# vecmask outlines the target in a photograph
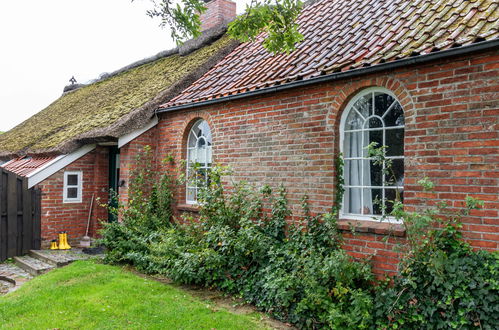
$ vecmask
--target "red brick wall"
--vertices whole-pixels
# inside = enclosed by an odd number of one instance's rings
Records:
[[[68,236],[72,245],[76,245],[85,234],[92,195],[95,193],[95,197],[94,202],[89,235],[96,238],[96,231],[100,228],[99,224],[100,220],[107,220],[108,214],[106,208],[99,205],[108,202],[108,174],[109,158],[108,149],[103,147],[97,147],[97,148],[51,176],[39,184],[42,191],[41,210],[42,210],[41,223],[42,246],[47,246],[52,239],[57,239],[59,231],[68,231]],[[81,203],[63,203],[63,195],[64,171],[82,171],[83,175],[83,191]],[[100,197],[100,201],[95,200]]]
[[[119,188],[119,195],[120,203],[125,204],[128,200],[128,190],[130,178],[130,172],[134,170],[136,167],[142,165],[137,163],[137,155],[143,152],[146,146],[151,146],[153,158],[153,166],[156,167],[156,144],[158,143],[157,138],[157,130],[155,126],[149,130],[128,143],[120,149],[120,180],[124,180],[125,184]]]
[[[220,25],[225,24],[233,20],[236,16],[236,3],[232,1],[228,0],[213,0],[205,5],[207,9],[200,17],[201,23],[201,31],[204,31],[216,26]]]
[[[270,184],[275,187],[282,183],[287,189],[292,209],[296,215],[300,214],[300,200],[303,194],[309,194],[312,212],[321,213],[330,210],[334,199],[335,176],[334,161],[339,149],[339,123],[343,109],[351,98],[366,87],[379,86],[391,90],[398,98],[404,109],[406,121],[405,142],[405,202],[407,209],[414,210],[441,200],[449,200],[453,207],[461,206],[466,194],[485,200],[485,207],[464,220],[465,237],[474,247],[497,250],[499,241],[499,173],[498,169],[499,123],[499,56],[497,52],[465,57],[363,77],[316,85],[189,110],[162,114],[159,125],[157,160],[172,154],[178,161],[185,158],[185,135],[196,118],[205,118],[213,131],[214,162],[230,165],[234,172],[232,179],[248,181],[257,185]],[[372,226],[356,236],[345,231],[345,249],[355,257],[373,256],[375,272],[395,272],[399,256],[393,247],[403,238],[392,238],[384,243],[383,228]],[[424,194],[415,182],[424,176],[429,176],[436,185],[435,194]],[[179,205],[186,201],[183,192],[177,196]]]

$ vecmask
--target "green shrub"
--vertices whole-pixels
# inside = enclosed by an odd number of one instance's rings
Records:
[[[463,240],[460,230],[462,226],[461,219],[472,210],[483,206],[483,202],[467,196],[465,200],[465,207],[458,211],[450,210],[445,202],[438,203],[435,208],[427,208],[419,212],[406,212],[400,200],[393,201],[394,207],[391,215],[403,221],[407,235],[407,243],[404,256],[399,267],[400,273],[394,280],[393,286],[389,286],[384,290],[378,290],[375,309],[378,328],[427,329],[466,329],[471,328],[496,329],[499,322],[499,254],[483,251],[474,251]],[[380,164],[386,163],[385,147],[377,148],[369,147],[370,154]],[[435,186],[427,177],[418,181],[425,191],[431,192]],[[386,174],[390,176],[390,165]]]
[[[244,183],[233,184],[229,194],[223,187],[222,178],[227,173],[225,168],[214,167],[210,175],[209,186],[200,192],[200,213],[198,219],[184,219],[185,226],[172,220],[173,187],[176,183],[171,176],[165,176],[156,184],[151,170],[146,166],[139,169],[130,187],[130,201],[126,208],[120,206],[122,222],[107,224],[102,233],[102,242],[107,248],[106,261],[117,263],[129,263],[146,272],[162,274],[177,282],[217,288],[240,297],[277,318],[304,328],[360,329],[369,328],[437,329],[442,328],[475,328],[492,329],[499,323],[498,282],[498,253],[475,252],[463,241],[459,230],[461,216],[470,210],[479,207],[481,203],[470,197],[466,199],[467,206],[462,214],[448,212],[445,204],[420,212],[406,213],[400,200],[394,200],[391,216],[404,220],[408,241],[399,274],[389,286],[388,281],[376,282],[367,263],[352,260],[341,248],[341,237],[336,224],[338,202],[331,213],[317,216],[310,216],[307,198],[303,198],[304,221],[299,224],[290,224],[286,221],[291,215],[283,186],[274,192],[267,186],[258,190]],[[370,155],[380,162],[385,162],[383,148]],[[426,178],[420,181],[427,191],[434,187]],[[342,196],[336,196],[337,203]]]
[[[157,176],[152,167],[152,152],[150,147],[146,146],[143,153],[137,156],[136,163],[141,165],[133,169],[130,174],[129,193],[129,200],[126,205],[122,205],[117,201],[108,205],[116,205],[109,210],[121,218],[121,222],[103,222],[100,242],[107,250],[105,261],[111,263],[129,263],[142,270],[147,269],[150,243],[156,240],[163,229],[171,227],[172,207],[173,198],[172,189],[175,182],[171,175],[163,174],[157,182]],[[116,195],[112,194],[111,198],[117,199]]]
[[[398,328],[420,328],[427,329],[468,328],[495,329],[499,323],[499,254],[482,251],[472,251],[468,245],[461,240],[460,234],[452,225],[439,231],[433,232],[421,247],[412,251],[403,261],[400,276],[395,278],[395,282],[393,286],[384,291],[379,292],[376,309],[380,315],[378,325],[383,327]]]
[[[238,296],[280,319],[307,328],[331,327],[336,328],[366,328],[373,321],[370,313],[373,303],[372,273],[368,264],[355,262],[341,249],[341,236],[336,227],[335,215],[331,214],[313,217],[309,215],[307,199],[303,200],[303,208],[306,216],[303,225],[288,225],[286,220],[290,215],[285,189],[280,187],[275,194],[267,185],[258,191],[244,183],[235,184],[230,193],[226,193],[220,180],[226,169],[215,167],[211,174],[210,186],[200,193],[201,204],[200,217],[188,225],[176,225],[156,231],[153,239],[144,239],[145,233],[141,234],[135,251],[128,250],[125,254],[127,261],[148,272],[163,274],[176,282],[213,287]],[[127,241],[126,249],[136,241],[125,230],[120,232]],[[270,213],[263,212],[264,205],[270,207]]]

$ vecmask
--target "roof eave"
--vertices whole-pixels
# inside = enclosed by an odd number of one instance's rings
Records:
[[[311,79],[295,81],[277,86],[268,87],[260,89],[222,97],[209,100],[179,105],[166,108],[159,108],[155,110],[157,114],[204,106],[265,94],[306,86],[319,83],[329,82],[342,79],[357,77],[363,75],[375,73],[405,67],[411,65],[424,64],[429,62],[472,53],[491,50],[499,48],[499,38],[494,40],[484,41],[461,47],[448,49],[441,51],[402,59],[390,62],[383,63],[368,67],[364,67],[343,72],[339,72],[312,78]]]

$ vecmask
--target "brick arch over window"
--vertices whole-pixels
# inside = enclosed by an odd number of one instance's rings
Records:
[[[341,118],[344,111],[350,100],[356,95],[364,89],[372,87],[380,87],[385,88],[393,93],[399,101],[404,111],[406,125],[411,125],[415,120],[414,107],[414,103],[411,95],[402,82],[393,78],[388,78],[378,78],[364,79],[356,81],[343,85],[341,89],[332,100],[330,104],[327,116],[327,127],[329,131],[333,132],[334,136],[338,138]],[[338,142],[335,143],[335,152],[339,152],[339,139],[334,139]]]

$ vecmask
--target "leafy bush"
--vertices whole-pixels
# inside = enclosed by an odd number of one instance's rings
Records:
[[[462,226],[461,219],[472,210],[483,206],[483,203],[467,195],[465,202],[466,206],[459,211],[449,210],[447,203],[441,201],[433,208],[427,208],[419,212],[406,212],[400,200],[393,201],[392,216],[403,221],[407,235],[406,252],[399,267],[400,271],[393,284],[384,290],[378,290],[375,308],[378,328],[428,329],[467,328],[495,329],[499,323],[499,254],[483,251],[473,251],[468,244],[463,241],[460,230]],[[369,146],[369,153],[379,165],[390,161],[385,158],[385,147]],[[435,186],[427,177],[418,182],[425,191],[431,192]],[[386,176],[390,178],[390,167],[388,163]]]
[[[210,175],[209,186],[200,192],[200,211],[198,219],[184,219],[185,225],[172,221],[173,186],[176,182],[169,176],[165,176],[156,184],[152,173],[146,166],[137,170],[127,207],[120,206],[122,222],[106,224],[102,241],[108,250],[106,258],[107,262],[128,263],[145,272],[162,274],[180,283],[214,287],[242,298],[277,318],[304,328],[362,329],[367,328],[425,328],[475,328],[492,329],[499,321],[499,305],[498,254],[483,251],[475,252],[463,241],[459,230],[461,216],[482,204],[472,198],[466,198],[467,206],[463,214],[448,212],[445,204],[420,212],[406,213],[400,200],[393,201],[392,216],[404,220],[408,237],[405,256],[400,266],[400,273],[392,282],[376,282],[367,263],[353,261],[341,248],[341,236],[336,225],[338,205],[329,213],[318,216],[310,216],[307,198],[303,198],[304,221],[299,224],[289,224],[287,220],[290,215],[285,189],[281,187],[274,193],[267,185],[259,191],[244,183],[235,184],[229,193],[224,189],[221,178],[227,173],[225,168],[214,167]],[[433,186],[426,178],[420,184],[430,191]],[[371,155],[383,162],[384,151]]]
[[[129,188],[129,201],[125,206],[117,202],[117,207],[111,207],[110,211],[120,216],[121,222],[102,223],[104,227],[101,234],[100,244],[104,245],[107,250],[105,261],[112,263],[129,263],[143,269],[148,265],[149,244],[157,238],[160,231],[171,226],[172,209],[171,205],[173,200],[172,187],[175,183],[174,179],[168,174],[162,175],[159,181],[156,180],[156,175],[152,168],[152,153],[150,147],[145,147],[144,152],[137,156],[136,163],[141,165],[131,170]],[[117,199],[117,195],[111,197]]]
[[[370,310],[373,304],[372,275],[368,264],[355,262],[340,249],[341,235],[337,232],[334,214],[310,217],[306,197],[302,203],[306,216],[303,225],[287,225],[286,219],[290,216],[285,189],[281,188],[275,193],[267,186],[258,191],[244,183],[236,184],[229,194],[225,192],[221,180],[227,169],[215,167],[210,174],[210,186],[200,192],[200,219],[184,219],[189,225],[166,223],[156,210],[158,190],[153,189],[145,199],[142,188],[135,193],[122,217],[122,224],[108,224],[103,232],[103,242],[108,249],[107,261],[129,263],[146,272],[163,274],[177,282],[213,287],[239,296],[278,318],[307,328],[332,327],[349,327],[366,328],[372,321]],[[140,185],[149,178],[142,173],[135,185]],[[269,212],[262,211],[266,207],[270,208]]]
[[[378,326],[394,328],[416,328],[431,329],[454,328],[470,328],[495,329],[499,321],[499,254],[482,251],[472,251],[468,245],[462,241],[460,233],[452,225],[441,230],[432,232],[420,248],[413,251],[403,262],[400,276],[396,278],[394,285],[385,291],[381,291],[377,300],[377,309],[379,316]]]

